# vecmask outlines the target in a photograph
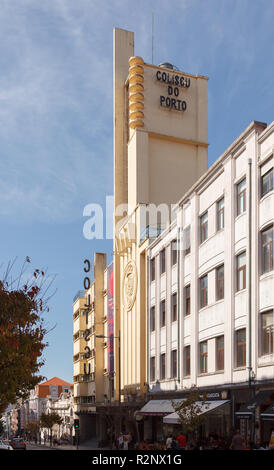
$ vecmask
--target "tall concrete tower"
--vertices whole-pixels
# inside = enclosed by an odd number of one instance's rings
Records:
[[[149,233],[145,230],[147,225],[151,225],[151,219],[147,222],[147,211],[151,204],[158,208],[162,203],[168,207],[176,203],[193,184],[207,169],[208,130],[207,117],[207,78],[180,71],[167,62],[158,66],[145,63],[141,57],[134,56],[134,33],[116,28],[114,34],[114,210],[114,265],[115,321],[116,337],[120,331],[121,343],[120,382],[119,381],[118,342],[116,346],[116,382],[117,398],[120,385],[123,400],[128,400],[130,395],[140,400],[145,392],[146,376],[146,286],[147,280],[146,251],[149,241]],[[169,220],[170,214],[168,210],[161,222],[162,226]]]

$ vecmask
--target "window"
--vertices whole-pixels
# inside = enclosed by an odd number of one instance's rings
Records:
[[[262,355],[266,355],[273,354],[274,352],[273,344],[274,330],[274,325],[273,312],[272,310],[261,314],[261,353]]]
[[[161,274],[165,273],[165,249],[163,249],[160,253],[160,272]]]
[[[174,293],[171,297],[171,312],[172,322],[177,321],[177,293]]]
[[[190,376],[191,366],[190,350],[190,346],[186,346],[184,349],[184,376]]]
[[[236,260],[237,274],[236,273],[237,279],[237,287],[236,285],[237,291],[238,291],[242,290],[246,288],[246,252],[244,252],[237,256]]]
[[[164,380],[166,375],[165,366],[165,357],[166,357],[165,353],[160,355],[160,379],[163,380]]]
[[[272,226],[267,229],[261,232],[262,255],[262,273],[268,272],[273,270],[273,226]]]
[[[160,327],[164,327],[166,324],[166,302],[164,299],[162,302],[161,300],[160,307]]]
[[[203,243],[208,237],[208,213],[206,212],[205,214],[200,217],[200,243]]]
[[[273,184],[273,175],[274,171],[272,167],[269,171],[262,176],[261,177],[261,197],[262,197],[269,192],[273,190],[274,185]]]
[[[203,341],[205,342],[200,343],[200,373],[207,373],[207,354],[208,356],[207,349],[207,341]]]
[[[236,367],[244,367],[246,364],[246,332],[245,328],[240,330],[236,331]]]
[[[224,197],[217,202],[217,231],[218,231],[224,228]]]
[[[206,275],[201,278],[200,279],[200,308],[207,306],[208,302],[208,276]]]
[[[152,382],[155,381],[155,357],[151,357],[150,360],[150,379]]]
[[[239,215],[246,211],[246,179],[244,179],[238,184],[237,185],[237,215]]]
[[[171,258],[172,266],[176,264],[177,262],[177,252],[178,254],[177,247],[177,240],[173,240],[171,244]]]
[[[220,300],[224,298],[224,264],[216,269],[216,300]]]
[[[172,350],[171,353],[171,378],[173,378],[177,377],[177,350]]]
[[[221,336],[216,338],[216,370],[224,370],[224,336]]]
[[[152,306],[150,310],[150,330],[151,332],[155,331],[155,306]]]
[[[151,281],[154,281],[155,279],[155,258],[151,259],[150,265],[150,269]]]
[[[189,254],[191,250],[190,232],[190,226],[189,226],[185,228],[183,232],[183,242],[184,252],[185,256]]]
[[[191,313],[191,309],[190,292],[190,285],[189,285],[185,287],[185,314],[186,316],[190,314]]]

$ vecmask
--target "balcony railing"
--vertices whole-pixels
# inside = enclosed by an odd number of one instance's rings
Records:
[[[73,299],[73,303],[79,298],[84,298],[84,293],[85,295],[84,291],[80,290],[76,293],[76,294]]]
[[[153,226],[151,225],[149,225],[143,228],[141,228],[140,233],[140,243],[141,243],[146,239],[148,238],[151,242],[152,241],[158,237],[166,227],[165,225],[157,224]]]

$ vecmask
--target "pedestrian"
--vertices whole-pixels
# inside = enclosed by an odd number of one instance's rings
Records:
[[[179,445],[180,450],[181,449],[185,449],[186,447],[186,436],[181,432],[177,437],[177,441]]]
[[[239,429],[237,429],[236,432],[233,437],[232,440],[230,447],[231,450],[243,450],[244,448],[244,440],[241,434]]]
[[[166,447],[167,449],[171,449],[172,439],[172,435],[169,435],[167,439],[166,440]]]
[[[129,436],[125,435],[123,437],[123,450],[128,450],[128,437]]]
[[[124,446],[124,437],[121,431],[120,434],[118,438],[118,446],[119,450],[123,450]]]
[[[131,432],[129,432],[127,436],[128,440],[128,447],[130,450],[133,449],[133,437]]]
[[[176,450],[179,446],[177,441],[175,437],[176,436],[172,436],[171,448],[172,450]]]

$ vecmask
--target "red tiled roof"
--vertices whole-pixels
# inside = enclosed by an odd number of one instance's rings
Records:
[[[53,378],[38,385],[41,386],[57,385],[64,386],[71,386],[73,385],[57,377],[53,377]]]

